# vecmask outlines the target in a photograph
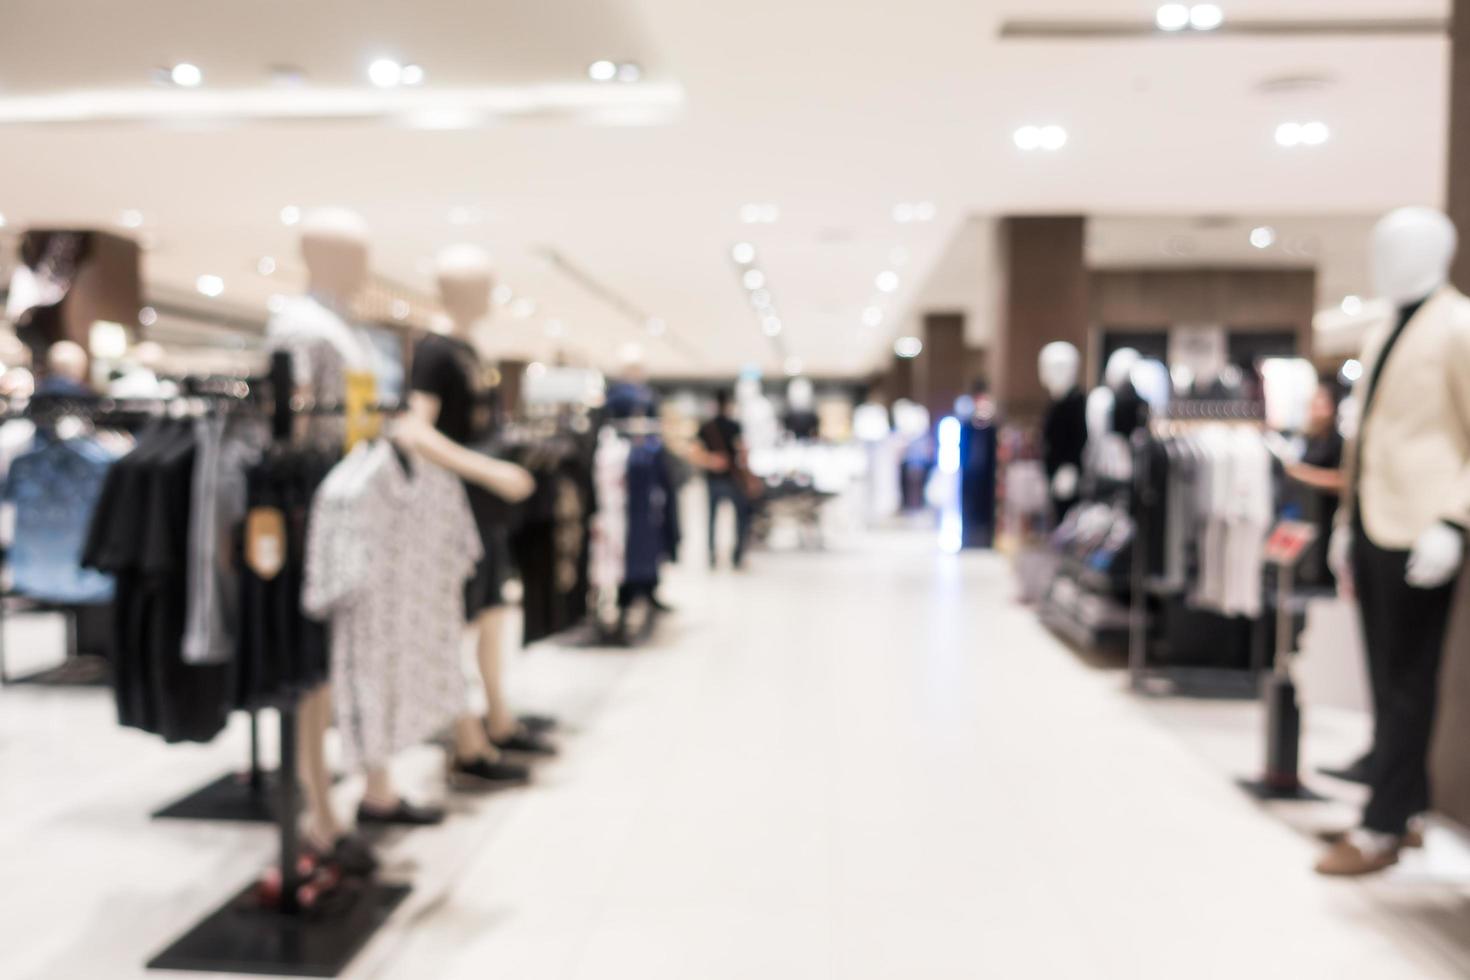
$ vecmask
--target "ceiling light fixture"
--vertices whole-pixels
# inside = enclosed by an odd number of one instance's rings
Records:
[[[1320,121],[1312,121],[1303,124],[1301,128],[1301,142],[1308,146],[1318,146],[1327,142],[1330,137],[1330,129],[1326,124]]]
[[[876,305],[872,305],[865,308],[862,314],[862,321],[865,326],[870,327],[875,327],[880,326],[884,318],[884,312],[882,308]]]
[[[633,62],[625,62],[617,66],[616,77],[617,81],[624,83],[635,83],[641,80],[642,76],[642,71],[641,66]]]
[[[506,284],[502,283],[496,285],[493,289],[491,294],[492,300],[497,306],[505,306],[509,304],[514,297],[513,289]]]
[[[409,316],[411,312],[411,306],[406,300],[400,299],[394,299],[391,305],[391,313],[394,319],[400,321],[406,320]]]
[[[1183,30],[1191,25],[1191,11],[1187,5],[1180,3],[1167,3],[1157,8],[1155,20],[1157,26],[1160,30],[1172,32]]]
[[[175,85],[186,88],[196,88],[202,83],[202,70],[192,63],[180,62],[172,67],[169,71],[169,78]]]
[[[374,86],[385,89],[396,87],[402,83],[404,69],[397,61],[387,58],[381,58],[373,61],[368,68],[368,78]]]
[[[1319,146],[1327,142],[1331,135],[1329,126],[1320,121],[1311,121],[1306,123],[1286,122],[1277,126],[1275,132],[1275,140],[1278,145],[1285,148],[1292,148],[1300,146]]]
[[[258,261],[257,266],[257,270],[260,275],[265,276],[273,275],[278,265],[272,256],[263,256]]]
[[[403,66],[400,75],[400,81],[403,86],[420,86],[425,80],[425,72],[421,65],[411,64]]]
[[[897,273],[890,270],[885,270],[879,274],[875,279],[875,285],[878,290],[885,293],[894,293],[899,287],[900,282]]]
[[[901,203],[894,206],[892,213],[893,220],[897,223],[902,224],[911,223],[914,219],[913,206],[906,203]]]
[[[744,265],[748,265],[754,261],[756,256],[756,251],[753,245],[747,242],[741,242],[732,247],[732,258],[737,264]]]
[[[1069,137],[1067,130],[1059,125],[1052,124],[1043,126],[1031,125],[1019,127],[1013,134],[1013,141],[1018,148],[1027,152],[1041,150],[1052,152],[1059,150],[1067,144]]]
[[[614,80],[618,74],[618,67],[614,62],[607,60],[599,60],[592,63],[588,69],[588,75],[591,80],[599,82],[606,82]]]
[[[1360,380],[1363,374],[1363,367],[1361,362],[1355,359],[1351,359],[1345,362],[1340,372],[1340,376],[1347,384],[1351,385]]]
[[[142,226],[144,222],[144,217],[141,211],[134,209],[128,209],[121,212],[118,220],[120,225],[129,228],[138,228]]]
[[[199,293],[207,297],[214,298],[220,296],[224,290],[224,282],[222,278],[216,275],[205,274],[198,277],[196,281],[196,288]]]
[[[912,336],[899,337],[894,343],[893,349],[896,356],[903,359],[909,359],[916,358],[923,351],[923,344],[920,338]]]
[[[552,338],[558,338],[564,335],[564,323],[559,319],[554,318],[547,320],[544,329],[546,336]]]
[[[270,312],[274,314],[279,314],[283,312],[287,305],[287,297],[282,294],[272,294],[267,301],[267,307]]]
[[[742,283],[746,289],[754,291],[762,289],[766,282],[766,278],[763,272],[758,269],[752,268],[746,270],[742,277]]]
[[[144,306],[139,310],[138,317],[139,325],[145,328],[153,326],[157,321],[158,315],[154,307],[148,306]]]
[[[762,288],[751,292],[750,297],[752,304],[758,311],[765,310],[771,307],[772,303],[772,296],[769,290]]]
[[[518,319],[527,319],[534,315],[536,308],[535,300],[525,297],[521,297],[513,301],[510,305],[510,311],[512,316]]]
[[[0,213],[0,229],[6,226],[7,221],[4,215]]]
[[[1342,312],[1350,316],[1355,316],[1359,315],[1363,312],[1364,304],[1362,298],[1356,295],[1348,295],[1342,300],[1341,305]]]
[[[1189,11],[1189,25],[1194,29],[1200,31],[1211,31],[1220,27],[1224,21],[1224,13],[1221,7],[1212,3],[1205,3],[1192,6]]]
[[[1250,244],[1257,249],[1263,250],[1271,247],[1277,241],[1277,234],[1274,228],[1267,226],[1258,226],[1251,231],[1249,238]]]
[[[779,317],[772,315],[767,315],[762,318],[762,326],[765,336],[774,338],[782,333],[783,325]]]
[[[303,214],[298,206],[292,205],[287,205],[280,210],[279,215],[281,222],[287,226],[293,226],[299,223]]]

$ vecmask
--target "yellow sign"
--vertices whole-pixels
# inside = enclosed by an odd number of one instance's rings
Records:
[[[381,418],[376,409],[376,378],[371,372],[347,371],[345,377],[345,447],[348,451],[360,441],[377,438],[381,428]]]

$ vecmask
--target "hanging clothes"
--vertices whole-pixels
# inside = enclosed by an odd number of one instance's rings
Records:
[[[84,564],[115,576],[114,621],[111,656],[120,724],[161,735],[166,741],[208,742],[223,729],[231,706],[229,669],[224,666],[187,664],[182,657],[189,559],[188,536],[196,444],[193,424],[182,419],[159,422],[141,434],[137,447],[109,468],[92,520],[84,552]]]
[[[506,449],[505,457],[529,470],[536,482],[535,492],[521,507],[521,520],[510,536],[510,548],[522,582],[523,642],[529,644],[564,631],[579,623],[586,614],[586,571],[592,499],[590,477],[582,449],[571,438],[560,437]]]
[[[591,527],[591,547],[590,578],[592,588],[602,591],[617,590],[623,583],[626,570],[626,551],[628,536],[628,499],[627,476],[631,445],[608,427],[601,432],[594,458],[593,473],[597,504]]]
[[[482,555],[478,530],[460,479],[420,457],[402,461],[390,443],[359,444],[327,477],[312,507],[307,546],[302,607],[308,614],[328,620],[330,626],[332,689],[346,768],[359,769],[381,765],[397,752],[431,738],[452,723],[463,709],[464,681],[460,663],[464,584]]]
[[[104,604],[113,600],[114,588],[112,576],[83,566],[83,553],[91,521],[108,472],[117,459],[113,452],[91,438],[60,439],[45,433],[36,438],[36,447],[12,461],[5,481],[4,502],[14,509],[14,533],[9,555],[12,588],[16,593],[39,601],[80,605]]]
[[[627,538],[625,548],[626,567],[623,578],[624,594],[651,594],[658,584],[660,567],[664,560],[676,560],[680,536],[677,495],[666,451],[661,439],[650,435],[635,440],[628,453],[625,484],[627,495]]]

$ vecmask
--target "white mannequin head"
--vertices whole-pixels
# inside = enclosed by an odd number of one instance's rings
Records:
[[[494,284],[493,268],[490,255],[476,245],[461,244],[448,247],[439,253],[436,264],[437,280],[441,301],[453,324],[456,333],[468,333],[473,324],[485,317],[491,309],[491,296]]]
[[[1105,368],[1104,377],[1104,384],[1111,389],[1119,389],[1130,380],[1133,369],[1140,362],[1141,356],[1137,350],[1130,348],[1120,348],[1110,356]]]
[[[1057,341],[1048,344],[1041,350],[1038,361],[1038,369],[1041,382],[1053,399],[1060,399],[1077,386],[1080,364],[1080,354],[1077,348],[1071,344],[1063,341]]]
[[[61,377],[77,382],[86,382],[89,359],[86,351],[78,344],[69,340],[62,340],[51,345],[47,350],[46,365],[48,374],[53,377]]]
[[[791,380],[787,387],[787,401],[791,410],[805,412],[811,410],[814,400],[814,390],[812,382],[804,377],[796,377]]]
[[[1375,289],[1382,296],[1400,307],[1423,299],[1448,282],[1450,267],[1458,248],[1458,234],[1452,221],[1442,212],[1426,207],[1404,207],[1389,213],[1375,227],[1372,238],[1372,261]]]
[[[360,289],[368,274],[368,230],[365,221],[355,212],[340,208],[319,208],[308,212],[302,221],[301,254],[307,268],[310,290],[340,300],[348,300]]]
[[[641,345],[631,342],[622,346],[619,353],[619,376],[624,382],[641,383],[646,380],[647,372],[643,349]]]

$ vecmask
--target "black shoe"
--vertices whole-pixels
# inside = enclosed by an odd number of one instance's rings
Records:
[[[649,600],[653,609],[661,613],[671,614],[675,612],[675,608],[665,603],[656,596],[651,596]]]
[[[559,721],[553,717],[533,714],[519,715],[518,722],[521,727],[534,734],[544,734],[552,731],[559,727]]]
[[[530,782],[530,770],[524,765],[494,761],[483,758],[472,760],[455,759],[450,768],[450,781],[455,788],[476,789],[489,789],[520,785]]]
[[[1321,774],[1344,781],[1362,785],[1369,785],[1371,781],[1371,772],[1372,756],[1370,752],[1346,767],[1340,768],[1333,768],[1323,767],[1318,770]]]
[[[369,824],[415,826],[430,826],[442,823],[445,817],[445,810],[441,807],[416,805],[400,798],[394,806],[384,809],[371,806],[365,802],[360,805],[357,812],[358,824]]]
[[[328,862],[337,866],[345,876],[369,878],[378,870],[379,862],[367,843],[357,836],[348,834],[338,838],[326,858]]]
[[[497,748],[507,752],[548,757],[557,755],[557,747],[544,737],[525,728],[521,728],[504,740],[491,740]]]

